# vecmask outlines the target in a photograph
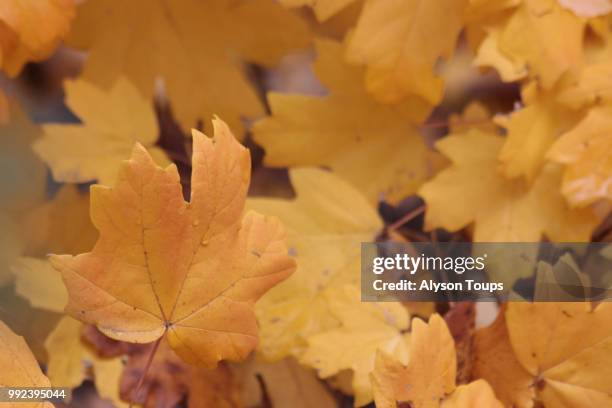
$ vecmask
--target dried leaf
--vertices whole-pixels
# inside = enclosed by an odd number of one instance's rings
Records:
[[[486,40],[479,46],[489,48],[479,50],[479,55],[488,55],[487,62],[503,74],[504,80],[514,80],[522,78],[524,71],[547,90],[552,89],[563,74],[580,66],[583,58],[583,40],[584,22],[571,12],[562,8],[557,0],[525,0],[512,10],[509,17],[504,17],[503,13],[507,13],[507,7],[502,7],[497,11],[499,16],[488,29],[488,36],[494,37],[490,40]],[[496,4],[500,2],[490,2]]]
[[[261,198],[249,199],[247,204],[249,208],[279,217],[288,230],[288,242],[298,262],[298,271],[286,281],[271,290],[258,304],[256,309],[261,331],[261,351],[269,359],[279,359],[289,355],[300,356],[306,348],[306,337],[338,326],[339,322],[330,313],[325,294],[330,288],[343,286],[347,284],[358,284],[360,277],[360,242],[371,241],[382,228],[382,223],[375,210],[360,193],[347,183],[332,173],[312,168],[295,168],[290,171],[290,177],[297,196],[294,200],[268,199]]]
[[[383,2],[375,0],[367,0],[355,29],[348,39],[346,58],[350,63],[366,65],[365,88],[379,101],[385,103],[396,103],[410,96],[417,96],[434,105],[440,102],[443,95],[444,83],[435,73],[434,67],[440,58],[448,59],[452,54],[458,36],[462,27],[464,10],[469,1],[464,0],[443,0],[439,1],[415,0]]]
[[[49,379],[43,374],[37,362],[24,339],[11,331],[11,330],[4,322],[0,321],[0,366],[3,368],[0,372],[0,387],[11,387],[15,388],[36,387],[50,387]],[[53,408],[52,404],[48,402],[26,402],[18,404],[20,408]],[[15,405],[11,403],[10,406]]]
[[[437,143],[436,147],[452,161],[452,165],[423,186],[419,193],[425,200],[428,206],[425,219],[426,229],[443,228],[454,231],[474,223],[473,241],[478,242],[530,242],[539,241],[543,235],[554,241],[577,242],[587,241],[599,221],[590,209],[570,209],[559,191],[562,169],[552,163],[543,168],[531,185],[527,185],[523,180],[508,180],[499,172],[497,157],[504,141],[500,136],[473,130],[468,133],[446,137]]]
[[[318,58],[314,68],[318,76],[330,90],[330,94],[325,97],[269,93],[268,98],[273,115],[255,124],[253,129],[255,140],[266,148],[264,163],[274,167],[322,165],[328,167],[356,186],[374,203],[382,197],[392,202],[396,202],[408,195],[414,193],[420,184],[431,175],[437,165],[437,157],[430,152],[414,123],[423,119],[430,108],[415,98],[411,98],[400,105],[392,107],[380,105],[361,88],[362,69],[349,66],[342,61],[340,45],[332,41],[321,40],[316,43]]]
[[[609,133],[612,129],[612,107],[608,106],[592,108],[584,119],[574,128],[570,131],[565,133],[557,140],[548,153],[549,158],[559,163],[565,164],[566,168],[563,177],[562,192],[571,204],[575,206],[585,206],[602,199],[612,200],[612,150],[612,138]]]
[[[118,408],[128,407],[119,397],[120,376],[124,367],[120,358],[101,358],[92,352],[83,342],[80,335],[84,324],[76,320],[66,316],[59,321],[56,327],[49,335],[45,341],[45,347],[50,355],[47,370],[49,378],[53,387],[61,387],[74,388],[79,386],[83,381],[89,377],[89,370],[93,375],[93,380],[100,397],[108,399]]]
[[[61,39],[67,35],[70,28],[70,24],[75,14],[74,0],[40,0],[33,4],[27,4],[20,0],[5,0],[0,8],[0,66],[9,76],[16,76],[27,61],[40,61],[51,55]]]
[[[507,137],[498,157],[502,163],[504,174],[509,178],[524,176],[530,182],[534,180],[541,169],[546,163],[544,159],[547,152],[560,134],[570,129],[578,122],[579,113],[570,110],[564,106],[557,103],[555,93],[539,91],[535,83],[531,83],[523,89],[522,94],[525,107],[511,113],[508,117],[498,121],[506,129]]]
[[[337,374],[346,369],[350,369],[353,373],[352,388],[355,395],[355,406],[363,406],[372,401],[373,397],[369,376],[374,368],[376,355],[379,350],[394,357],[402,363],[407,363],[409,354],[408,337],[405,333],[408,329],[410,317],[407,311],[398,303],[361,303],[359,290],[353,285],[327,291],[326,296],[330,311],[340,322],[342,326],[308,337],[308,349],[302,357],[301,362],[317,369],[320,377],[326,378]]]
[[[395,408],[398,403],[408,403],[415,408],[432,408],[437,407],[452,408],[480,406],[490,408],[502,408],[501,404],[495,397],[489,385],[484,380],[457,387],[455,383],[456,371],[456,359],[454,342],[444,320],[439,315],[433,314],[427,324],[418,319],[413,319],[410,349],[410,358],[407,366],[383,353],[378,353],[375,370],[371,376],[377,408]]]
[[[508,304],[505,314],[505,328],[501,318],[494,324],[495,328],[485,329],[489,332],[481,335],[481,343],[477,375],[489,381],[500,390],[500,398],[507,404],[513,404],[518,407],[532,407],[536,401],[545,406],[598,407],[612,405],[612,389],[608,380],[611,366],[612,328],[608,323],[612,305],[604,302],[593,309],[589,303],[537,303],[516,302]],[[494,342],[498,347],[487,347],[486,342]]]
[[[114,182],[123,160],[128,158],[135,142],[139,142],[146,147],[157,163],[163,166],[170,164],[164,152],[154,145],[157,140],[159,131],[151,101],[142,97],[137,89],[126,78],[122,77],[107,91],[83,80],[66,83],[67,105],[81,120],[83,124],[50,124],[43,126],[45,136],[34,143],[33,147],[36,152],[50,167],[56,181],[78,183],[96,180],[104,184],[110,184]]]
[[[131,159],[122,165],[117,182],[113,188],[98,185],[91,188],[91,213],[94,224],[100,232],[100,237],[92,252],[76,256],[54,255],[50,260],[62,274],[70,296],[67,312],[84,322],[95,324],[105,335],[118,340],[145,344],[166,335],[172,348],[187,361],[213,367],[220,359],[241,360],[258,344],[257,329],[254,312],[254,302],[271,287],[291,274],[295,266],[294,260],[287,255],[284,232],[278,220],[250,212],[242,219],[244,201],[249,183],[250,163],[249,153],[233,137],[227,125],[216,118],[214,140],[194,130],[194,153],[190,204],[184,201],[176,168],[173,164],[165,169],[157,167],[143,146],[136,145]]]
[[[15,275],[16,285],[16,291],[19,295],[28,300],[33,307],[57,313],[62,313],[68,302],[68,295],[60,274],[48,261],[29,257],[21,257],[13,264],[11,269]]]
[[[107,87],[123,75],[132,81],[148,101],[153,99],[156,79],[161,78],[175,114],[184,129],[190,129],[215,114],[225,117],[240,138],[244,132],[241,117],[257,117],[264,113],[261,102],[244,75],[241,66],[236,63],[236,55],[249,61],[269,66],[274,64],[289,50],[306,47],[311,39],[305,23],[271,0],[211,0],[204,2],[197,0],[179,0],[168,3],[162,0],[135,0],[119,3],[113,0],[90,0],[80,5],[74,27],[68,40],[69,45],[90,51],[81,77]]]

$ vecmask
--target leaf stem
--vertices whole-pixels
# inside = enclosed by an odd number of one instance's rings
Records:
[[[165,336],[165,331],[164,334],[158,338],[155,342],[151,351],[148,357],[147,362],[144,369],[142,374],[138,382],[132,398],[129,404],[129,408],[132,408],[134,401],[139,401],[139,396],[140,390],[143,384],[147,374],[152,364],[152,362],[162,340]]]

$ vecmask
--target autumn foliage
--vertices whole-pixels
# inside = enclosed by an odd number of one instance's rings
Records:
[[[536,242],[575,243],[612,242],[612,2],[603,0],[0,0],[0,387],[65,387],[73,393],[57,406],[90,407],[291,408],[365,406],[381,408],[612,407],[612,304],[608,302],[518,302],[477,304],[452,302],[364,302],[361,298],[361,242]],[[0,407],[52,407],[52,402],[0,403]],[[535,280],[537,271],[529,270],[522,278]]]

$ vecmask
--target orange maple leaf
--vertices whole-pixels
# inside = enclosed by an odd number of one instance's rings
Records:
[[[212,140],[197,131],[193,132],[193,167],[190,203],[184,201],[179,176],[175,166],[158,167],[144,148],[138,144],[134,148],[131,160],[124,162],[114,188],[97,185],[91,188],[91,217],[101,236],[92,251],[75,257],[67,255],[52,256],[51,261],[62,274],[70,296],[67,312],[82,321],[94,324],[105,334],[114,339],[138,343],[152,342],[165,335],[171,347],[186,361],[213,367],[220,359],[241,360],[256,347],[258,341],[254,302],[271,287],[288,276],[295,268],[295,262],[288,254],[285,242],[285,232],[277,219],[250,212],[241,217],[250,180],[250,156],[247,150],[236,141],[225,123],[218,119],[213,121],[215,136]]]

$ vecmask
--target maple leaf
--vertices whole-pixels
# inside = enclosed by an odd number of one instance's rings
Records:
[[[11,330],[4,322],[0,321],[0,365],[2,369],[0,373],[0,387],[11,387],[15,388],[36,387],[50,387],[49,379],[42,373],[38,364],[23,338],[15,334]],[[53,408],[52,404],[48,402],[27,402],[18,404],[21,408]]]
[[[534,81],[522,89],[522,99],[525,107],[513,112],[507,117],[498,118],[497,122],[506,129],[507,136],[504,144],[499,154],[499,158],[503,165],[504,174],[510,178],[521,176],[526,177],[528,181],[532,181],[545,164],[546,153],[560,134],[568,130],[578,122],[579,114],[556,102],[556,93],[540,91]]]
[[[375,368],[371,378],[377,408],[389,408],[396,407],[398,402],[405,402],[416,408],[432,408],[436,407],[449,408],[465,408],[477,406],[491,408],[501,408],[502,404],[496,398],[490,386],[486,382],[481,380],[457,387],[455,383],[456,371],[456,357],[453,339],[443,319],[434,313],[427,324],[419,319],[413,319],[410,346],[409,362],[407,366],[383,353],[378,353]]]
[[[158,167],[144,148],[137,144],[130,160],[123,164],[114,188],[98,185],[91,187],[91,216],[101,236],[91,252],[76,256],[56,255],[51,257],[52,264],[61,272],[69,294],[67,312],[84,322],[95,324],[105,335],[118,340],[139,343],[155,341],[165,335],[173,349],[185,360],[213,367],[221,359],[242,360],[257,344],[257,327],[253,310],[255,301],[270,288],[290,275],[296,263],[286,252],[285,234],[278,220],[251,212],[241,217],[250,176],[250,157],[248,151],[237,142],[224,122],[216,118],[213,123],[216,132],[213,140],[196,131],[193,135],[193,166],[190,203],[184,202],[177,166]]]
[[[94,383],[101,397],[112,401],[116,407],[127,407],[126,403],[122,402],[119,395],[120,376],[123,370],[123,364],[120,358],[100,358],[81,341],[82,323],[70,317],[66,316],[60,320],[55,328],[45,340],[45,347],[49,355],[49,360],[47,366],[47,373],[51,384],[55,387],[76,388],[89,376],[89,370],[93,375]]]
[[[20,257],[11,265],[11,269],[15,276],[16,284],[15,291],[22,297],[28,300],[33,307],[59,313],[63,312],[68,300],[68,296],[60,274],[53,267],[48,260],[28,257]]]
[[[601,199],[612,201],[612,150],[612,138],[609,134],[612,130],[612,106],[602,106],[591,109],[583,120],[574,128],[560,137],[550,149],[547,156],[552,160],[566,165],[563,177],[562,192],[571,204],[577,206],[583,206],[591,204]]]
[[[290,178],[297,195],[294,200],[252,198],[247,201],[247,208],[277,216],[287,228],[289,244],[296,256],[298,268],[295,274],[272,290],[261,299],[256,309],[261,331],[261,353],[269,359],[279,359],[289,355],[300,356],[305,349],[307,337],[338,326],[339,322],[331,315],[325,293],[332,288],[352,284],[358,284],[360,277],[360,243],[371,241],[383,226],[377,212],[356,189],[332,173],[313,168],[295,168],[290,170]]]
[[[89,202],[88,195],[78,191],[78,187],[73,185],[63,185],[51,200],[44,203],[24,216],[24,220],[20,225],[20,231],[24,239],[25,244],[23,249],[18,255],[24,254],[29,256],[23,256],[11,262],[10,268],[15,278],[17,294],[28,300],[34,307],[58,313],[62,313],[68,301],[67,293],[60,274],[52,266],[48,260],[34,257],[45,257],[50,253],[66,253],[75,254],[86,251],[96,243],[97,233],[89,217]]]
[[[217,114],[226,119],[240,138],[243,133],[242,117],[257,117],[265,113],[256,91],[251,87],[236,60],[236,55],[249,61],[269,66],[277,62],[280,57],[290,50],[307,46],[310,38],[306,24],[271,0],[212,0],[204,2],[197,0],[181,0],[169,2],[162,0],[136,0],[119,3],[113,0],[91,0],[80,5],[71,35],[67,41],[69,45],[90,51],[81,77],[107,87],[121,76],[125,76],[135,84],[148,101],[153,99],[156,78],[162,78],[174,112],[183,129],[195,127],[198,122]]]
[[[353,373],[352,388],[355,395],[355,406],[367,405],[373,398],[369,375],[374,368],[375,357],[378,350],[393,355],[404,364],[408,359],[408,336],[404,333],[409,327],[409,314],[400,303],[360,303],[360,294],[357,286],[346,286],[329,291],[326,295],[330,311],[340,322],[342,326],[308,337],[308,349],[302,357],[301,362],[317,369],[320,377],[326,378],[337,374],[343,370],[350,369]]]
[[[492,327],[479,330],[476,334],[477,359],[475,365],[475,375],[489,381],[498,392],[500,398],[505,404],[520,407],[531,407],[537,401],[544,406],[599,407],[612,405],[612,389],[608,380],[610,373],[611,362],[612,328],[608,322],[612,305],[604,302],[592,309],[590,303],[538,303],[514,302],[508,304]]]
[[[478,47],[476,57],[474,58],[473,65],[481,67],[494,67],[502,80],[506,82],[511,82],[523,79],[528,75],[527,65],[523,63],[507,56],[501,51],[500,46],[501,37],[503,32],[503,27],[493,25],[485,27],[486,35]]]
[[[368,0],[365,4],[356,26],[348,39],[346,57],[350,63],[366,65],[365,87],[379,101],[385,103],[396,103],[411,95],[419,96],[433,105],[439,103],[443,94],[443,82],[435,73],[435,66],[440,58],[449,58],[454,50],[456,40],[463,25],[463,16],[468,0],[445,0],[441,1],[415,0],[387,2]]]
[[[33,149],[50,167],[56,181],[78,183],[96,180],[104,184],[113,184],[123,160],[129,156],[134,142],[142,143],[160,165],[170,164],[164,152],[153,144],[157,141],[159,130],[150,101],[141,96],[138,90],[125,78],[121,78],[107,91],[81,79],[66,84],[67,105],[79,118],[83,124],[49,124],[43,126],[44,136],[33,144]]]
[[[20,0],[8,0],[3,2],[0,12],[0,67],[10,76],[16,76],[27,61],[40,61],[51,55],[61,39],[67,35],[70,28],[70,24],[75,14],[74,0],[41,0],[34,3],[29,2],[25,3]]]
[[[575,78],[573,83],[567,84],[559,93],[557,98],[558,102],[573,109],[577,110],[584,107],[592,106],[596,104],[607,105],[612,103],[612,81],[611,77],[612,69],[612,63],[608,61],[607,62],[593,63],[586,66],[581,71]]]
[[[133,401],[141,405],[145,408],[172,408],[177,406],[186,396],[187,408],[209,407],[222,408],[239,407],[237,386],[234,381],[230,369],[224,365],[220,365],[213,370],[204,369],[191,366],[182,361],[172,350],[166,341],[162,341],[151,363],[150,373],[142,384],[142,389],[138,392],[138,384],[146,369],[147,363],[152,345],[135,348],[131,351],[121,377],[120,390],[121,397],[126,401]],[[137,390],[139,395],[134,395]]]
[[[324,97],[268,93],[268,99],[273,115],[256,123],[253,128],[255,140],[265,148],[264,164],[275,167],[325,165],[359,188],[372,201],[378,201],[381,195],[393,203],[413,193],[435,168],[435,156],[430,153],[414,123],[425,118],[430,108],[414,98],[394,107],[379,104],[363,90],[361,84],[362,70],[345,64],[342,60],[340,44],[327,40],[318,40],[316,46],[318,57],[313,69],[330,91],[330,95]]]
[[[487,28],[487,36],[494,38],[482,42],[479,47],[486,47],[478,51],[481,63],[492,66],[501,73],[505,73],[501,78],[505,80],[515,80],[527,76],[535,80],[546,89],[551,89],[564,73],[573,70],[581,64],[583,56],[583,40],[584,22],[571,12],[561,7],[557,0],[527,0],[519,2],[501,2],[505,6],[494,10],[485,21]],[[508,6],[516,6],[508,13]],[[563,36],[559,36],[558,32],[563,32]]]
[[[436,147],[454,163],[420,188],[419,193],[428,204],[425,221],[426,229],[443,228],[454,231],[474,223],[473,241],[478,242],[538,242],[543,235],[554,241],[578,242],[588,241],[592,232],[598,223],[598,219],[590,209],[570,209],[559,191],[562,170],[558,165],[548,164],[540,172],[531,185],[520,179],[508,180],[499,170],[498,155],[503,143],[502,137],[475,129],[465,134],[448,136],[437,143]],[[565,220],[561,225],[558,220]]]
[[[313,370],[299,364],[294,359],[288,358],[277,362],[269,363],[252,358],[247,361],[233,367],[232,370],[241,389],[242,406],[249,408],[257,408],[265,406],[267,398],[272,407],[314,408],[337,408],[337,402],[325,385],[317,377]],[[262,381],[266,388],[261,386]]]

